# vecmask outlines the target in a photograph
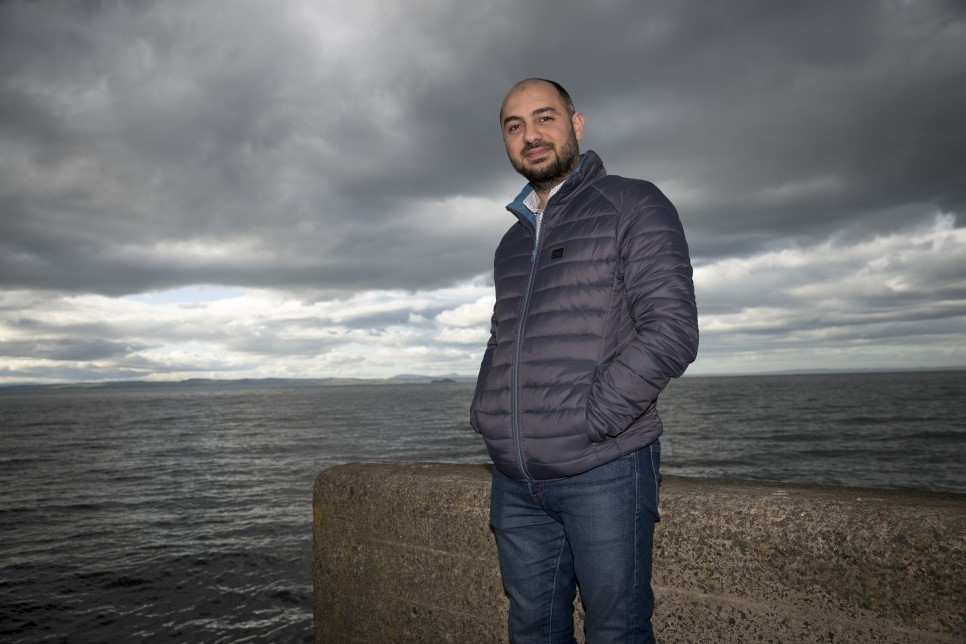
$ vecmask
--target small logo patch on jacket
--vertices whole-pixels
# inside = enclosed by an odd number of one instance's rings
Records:
[[[560,247],[552,250],[551,253],[551,260],[555,260],[564,257],[564,247]]]

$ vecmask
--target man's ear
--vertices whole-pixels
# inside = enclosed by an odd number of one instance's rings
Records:
[[[577,141],[582,140],[584,131],[584,123],[585,121],[583,113],[578,111],[574,113],[572,117],[572,121],[573,127]]]

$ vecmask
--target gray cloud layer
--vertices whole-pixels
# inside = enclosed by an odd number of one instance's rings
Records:
[[[961,217],[966,191],[962,175],[966,142],[966,17],[960,3],[896,3],[628,2],[558,3],[364,3],[343,13],[321,4],[229,2],[116,3],[7,2],[0,5],[0,142],[4,150],[0,183],[0,278],[4,286],[124,294],[194,283],[345,289],[437,286],[487,270],[493,238],[510,222],[501,215],[456,226],[443,201],[460,195],[506,201],[518,185],[503,156],[494,115],[509,83],[533,74],[564,81],[589,119],[588,147],[598,148],[612,172],[652,178],[679,204],[698,260],[753,253],[769,246],[814,242],[842,230],[858,236],[891,231],[946,211]]]
[[[528,76],[552,77],[566,85],[589,121],[583,148],[596,149],[612,173],[652,179],[679,205],[701,280],[699,288],[708,356],[831,339],[842,343],[928,335],[933,346],[961,342],[966,309],[966,261],[962,239],[966,188],[966,5],[951,0],[789,3],[608,0],[604,2],[267,2],[211,0],[162,2],[7,2],[0,2],[0,275],[1,355],[49,361],[42,368],[73,377],[52,364],[114,359],[112,375],[166,368],[150,350],[206,338],[205,323],[120,326],[115,320],[69,322],[60,298],[98,294],[109,298],[201,285],[286,291],[311,304],[387,288],[424,293],[470,281],[490,271],[493,246],[512,219],[501,208],[522,185],[505,158],[497,123],[498,106],[511,83]],[[313,309],[262,322],[263,335],[224,328],[209,333],[223,348],[261,356],[324,353],[341,342],[326,324],[355,341],[392,335],[387,328],[417,327],[477,298],[476,291],[457,301],[369,309],[360,304],[356,322]],[[479,348],[465,320],[418,339],[452,349],[454,364]],[[313,332],[285,342],[294,321]]]

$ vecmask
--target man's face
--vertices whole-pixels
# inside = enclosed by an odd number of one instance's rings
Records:
[[[578,141],[582,139],[584,119],[580,111],[570,116],[556,89],[548,83],[535,82],[514,88],[506,97],[501,112],[501,120],[504,143],[512,166],[538,189],[548,189],[565,180],[577,165],[579,158]]]

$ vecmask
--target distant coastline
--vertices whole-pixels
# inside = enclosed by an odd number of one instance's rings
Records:
[[[53,389],[149,389],[153,388],[256,387],[307,387],[361,385],[436,384],[440,385],[474,383],[477,376],[455,374],[436,376],[420,374],[400,374],[387,378],[363,378],[341,377],[313,378],[251,378],[233,379],[199,378],[165,381],[149,381],[145,380],[61,383],[22,383],[0,384],[0,390]],[[871,374],[939,372],[951,372],[966,371],[966,366],[959,367],[846,369],[810,369],[744,373],[686,374],[685,378],[693,379],[706,378],[733,378],[748,377]]]
[[[386,378],[354,378],[342,377],[320,378],[255,378],[233,379],[209,379],[199,378],[165,381],[149,381],[143,380],[61,383],[36,383],[0,384],[0,389],[131,389],[229,387],[301,387],[404,384],[451,384],[475,382],[476,377],[454,375],[448,376],[426,376],[405,374]]]

